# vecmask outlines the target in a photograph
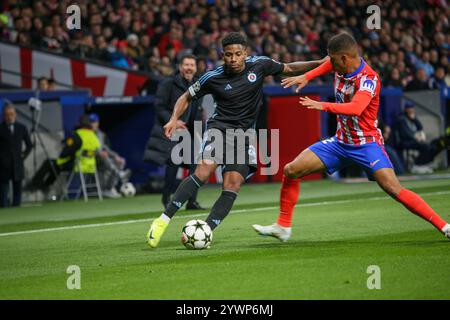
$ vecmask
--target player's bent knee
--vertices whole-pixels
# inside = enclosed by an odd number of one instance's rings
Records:
[[[231,179],[225,182],[224,181],[223,188],[225,190],[229,190],[237,193],[238,192],[239,192],[242,182],[241,180],[237,179]]]
[[[284,175],[289,178],[297,178],[297,172],[296,172],[291,164],[286,164],[284,168]]]
[[[194,173],[197,178],[203,182],[206,182],[209,178],[211,174],[211,171],[209,167],[205,166],[198,166],[195,171]]]
[[[293,179],[300,178],[304,177],[304,176],[309,174],[308,170],[307,170],[304,168],[297,168],[293,165],[290,163],[284,167],[284,175],[289,178]]]

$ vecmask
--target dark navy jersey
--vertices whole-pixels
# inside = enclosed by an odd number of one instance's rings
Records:
[[[284,68],[284,64],[275,61],[265,56],[251,56],[245,59],[245,69],[238,74],[225,72],[224,65],[204,74],[198,81],[189,87],[188,91],[193,99],[198,99],[207,94],[212,94],[216,104],[215,112],[208,120],[207,125],[208,129],[211,128],[224,129],[231,128],[235,129],[240,128],[245,130],[254,127],[262,103],[264,78],[269,75],[276,75],[282,72]]]

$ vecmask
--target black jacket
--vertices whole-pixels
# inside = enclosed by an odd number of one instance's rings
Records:
[[[3,121],[0,125],[0,181],[6,182],[13,178],[16,182],[24,178],[24,159],[28,156],[32,149],[32,145],[27,128],[23,125],[17,122],[14,125],[14,133],[12,136],[9,126]],[[25,151],[23,148],[23,143],[25,143]]]
[[[411,119],[404,113],[399,118],[393,129],[394,129],[396,145],[400,148],[409,148],[413,144],[417,143],[415,136],[416,132],[423,130],[423,126],[421,122],[417,118]]]
[[[155,106],[155,120],[147,146],[144,155],[144,161],[160,166],[168,163],[172,148],[178,143],[171,141],[165,137],[163,127],[169,120],[172,114],[174,106],[178,98],[188,89],[190,85],[196,81],[196,78],[190,83],[179,74],[178,74],[161,82],[156,93]],[[202,120],[202,99],[192,101],[187,109],[180,119],[185,122],[192,135],[195,120]]]

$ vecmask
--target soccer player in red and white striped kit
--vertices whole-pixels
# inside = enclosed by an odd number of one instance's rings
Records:
[[[325,63],[303,75],[284,79],[281,84],[286,88],[297,84],[297,92],[307,84],[309,80],[334,71],[334,82],[336,103],[315,101],[306,97],[300,97],[300,103],[306,108],[337,114],[337,131],[335,136],[314,144],[302,152],[291,162],[285,166],[280,195],[280,209],[277,222],[269,226],[253,225],[254,229],[261,235],[275,237],[283,241],[287,241],[291,235],[291,230],[293,211],[299,197],[300,189],[300,179],[306,175],[326,171],[329,175],[354,162],[366,172],[370,180],[376,181],[381,188],[393,198],[405,206],[408,210],[429,222],[449,239],[450,237],[450,225],[439,216],[420,196],[402,186],[396,176],[389,158],[384,148],[383,136],[377,126],[377,116],[379,107],[381,83],[379,75],[359,56],[357,43],[353,37],[345,32],[331,38],[328,43],[328,54],[330,58]]]

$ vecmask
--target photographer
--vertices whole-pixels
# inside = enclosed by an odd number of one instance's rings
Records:
[[[9,184],[12,180],[13,196],[12,206],[20,206],[21,202],[22,188],[22,181],[24,178],[24,159],[28,156],[32,149],[32,145],[28,131],[26,127],[16,121],[16,112],[13,103],[8,103],[3,110],[3,121],[0,125],[0,207],[8,207],[8,202]],[[25,151],[23,148],[25,143]]]
[[[47,192],[49,188],[55,181],[59,173],[64,172],[68,172],[72,170],[77,156],[82,151],[83,145],[88,146],[96,146],[95,150],[88,150],[90,151],[98,153],[100,148],[100,142],[97,137],[91,126],[90,120],[88,115],[84,115],[80,117],[79,124],[74,130],[71,135],[66,138],[63,143],[63,147],[57,159],[49,159],[43,162],[28,186],[29,191],[39,190],[37,189]],[[80,162],[81,166],[86,165],[82,162]],[[91,165],[89,162],[87,165]]]

